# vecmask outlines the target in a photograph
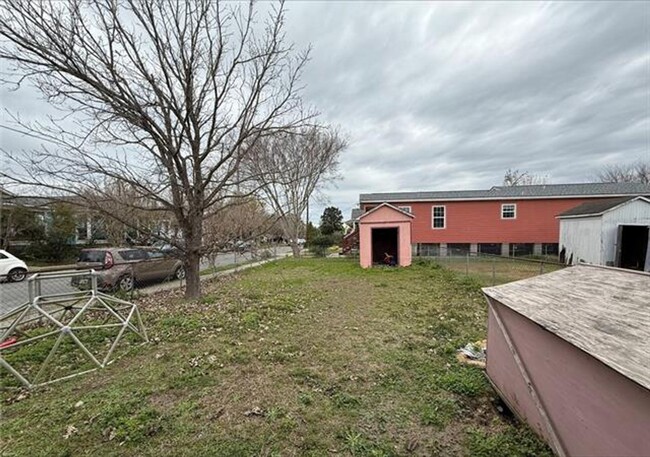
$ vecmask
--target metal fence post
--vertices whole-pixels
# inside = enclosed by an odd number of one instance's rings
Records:
[[[466,276],[470,275],[469,274],[469,258],[470,256],[469,251],[466,255]]]
[[[492,286],[495,286],[496,284],[495,271],[495,259],[493,256],[491,259],[492,281]]]
[[[91,278],[91,282],[92,294],[96,295],[98,291],[98,280],[96,271],[92,268],[90,271]]]
[[[542,262],[544,261],[540,262],[540,275],[544,274],[544,262]]]

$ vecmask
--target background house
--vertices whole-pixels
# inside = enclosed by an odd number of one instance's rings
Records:
[[[485,190],[420,192],[373,193],[360,194],[360,210],[365,213],[383,203],[388,203],[414,215],[412,223],[412,249],[414,255],[427,256],[448,255],[457,252],[483,253],[510,256],[539,255],[558,256],[560,251],[559,245],[560,231],[558,215],[586,202],[596,202],[613,198],[644,196],[650,197],[650,185],[634,183],[585,183],[573,184],[513,186],[497,186]]]
[[[643,197],[625,197],[588,202],[562,213],[558,217],[560,221],[560,249],[568,263],[575,264],[581,262],[650,271],[650,200]]]
[[[120,245],[128,244],[137,245],[149,245],[163,237],[170,237],[176,232],[166,213],[134,212],[132,219],[138,221],[139,230],[129,228],[117,220],[76,204],[68,198],[55,196],[47,197],[20,195],[0,188],[0,247],[28,261],[58,262],[75,260],[81,247],[111,244]]]

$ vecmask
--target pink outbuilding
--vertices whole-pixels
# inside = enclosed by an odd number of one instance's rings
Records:
[[[483,289],[488,301],[487,375],[497,391],[516,415],[527,423],[547,441],[558,456],[650,456],[650,273],[606,267],[579,265],[541,276]]]
[[[359,246],[360,264],[364,269],[374,265],[386,265],[407,266],[411,265],[411,223],[414,216],[408,212],[387,203],[384,203],[364,213],[358,218],[359,230]]]

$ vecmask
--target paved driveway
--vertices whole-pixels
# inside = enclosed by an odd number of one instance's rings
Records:
[[[4,282],[0,283],[0,316],[25,303],[29,300],[28,287],[28,280],[18,283],[10,283]],[[207,259],[203,259],[201,263],[201,270],[207,269],[213,266],[217,267],[221,267],[229,265],[235,265],[252,260],[251,253],[238,254],[230,253],[224,253],[216,256],[213,263]],[[78,290],[70,286],[70,278],[54,278],[54,279],[42,281],[42,287],[41,292],[43,295],[47,294],[66,293]],[[292,251],[289,247],[283,246],[276,248],[276,255],[283,256]],[[147,290],[148,286],[142,289]]]

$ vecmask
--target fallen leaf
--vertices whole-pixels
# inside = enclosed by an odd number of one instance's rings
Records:
[[[244,415],[248,417],[251,416],[264,416],[264,410],[258,407],[255,407],[245,412]]]
[[[69,439],[70,437],[78,432],[78,429],[73,425],[69,425],[66,427],[66,431],[64,435],[63,434],[64,439]]]

